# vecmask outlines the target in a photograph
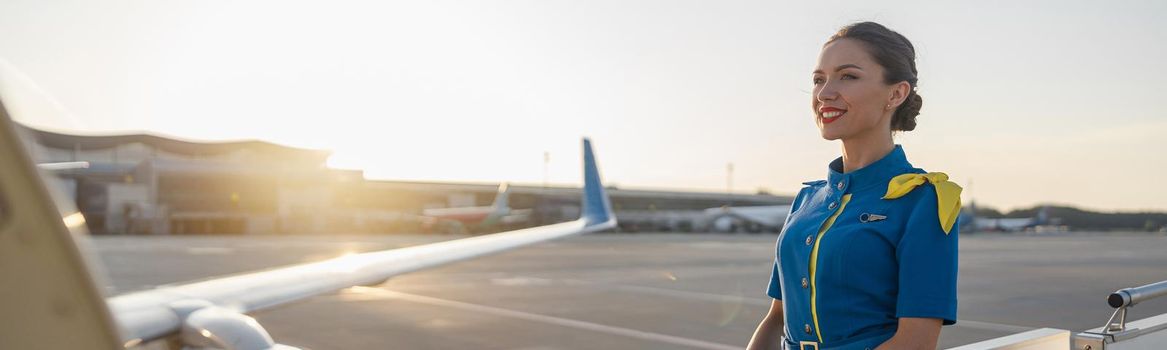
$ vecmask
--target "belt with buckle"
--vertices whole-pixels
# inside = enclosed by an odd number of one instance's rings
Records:
[[[783,341],[785,350],[819,350],[819,346],[818,342],[810,341],[800,341],[796,343],[792,340],[787,339]]]

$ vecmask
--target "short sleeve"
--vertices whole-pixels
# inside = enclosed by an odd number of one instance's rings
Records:
[[[779,258],[778,254],[782,242],[778,241],[775,246],[776,252],[769,285],[767,289],[767,294],[771,297],[778,300],[782,300],[782,287],[781,275],[779,272]],[[803,187],[795,197],[788,212],[784,223],[783,230],[789,223],[794,212],[798,210],[810,187]],[[779,239],[782,237],[780,234]]]
[[[778,268],[778,264],[777,259],[773,265],[773,269],[771,275],[769,286],[767,290],[767,294],[771,297],[778,300],[782,300],[782,286],[780,274]]]
[[[898,244],[896,253],[899,264],[899,292],[896,307],[896,317],[941,318],[944,325],[956,324],[957,304],[958,245],[958,225],[955,225],[947,235],[942,228],[939,220],[936,193],[933,186],[925,185],[916,189],[918,197],[915,205],[908,217],[904,233]]]

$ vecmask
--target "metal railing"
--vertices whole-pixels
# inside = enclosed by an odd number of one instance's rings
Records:
[[[1126,331],[1126,320],[1127,308],[1132,306],[1140,302],[1167,295],[1167,281],[1163,281],[1138,287],[1121,289],[1109,295],[1107,301],[1111,307],[1116,309],[1114,313],[1103,328],[1104,333],[1112,333]],[[1117,316],[1118,322],[1114,322]]]
[[[1116,308],[1135,305],[1140,302],[1167,295],[1167,281],[1163,281],[1146,285],[1140,287],[1121,289],[1111,294],[1108,298],[1108,303],[1111,307]]]
[[[1127,323],[1128,308],[1142,302],[1167,295],[1167,280],[1138,287],[1121,289],[1109,295],[1107,299],[1108,305],[1116,309],[1107,322],[1102,328],[1085,331],[1075,334],[1072,340],[1071,349],[1076,350],[1089,350],[1162,349],[1167,342],[1167,313]]]

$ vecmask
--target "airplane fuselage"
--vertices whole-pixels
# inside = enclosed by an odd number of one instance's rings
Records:
[[[451,220],[458,221],[469,224],[478,223],[485,221],[493,215],[506,215],[505,211],[500,212],[491,206],[484,206],[480,207],[444,208],[427,209],[422,212],[424,216],[440,220]]]

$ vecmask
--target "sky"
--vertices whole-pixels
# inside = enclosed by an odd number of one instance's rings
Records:
[[[107,1],[5,0],[0,6],[0,64],[8,67],[4,81],[34,91],[43,110],[16,114],[16,120],[41,129],[84,134],[145,132],[198,141],[257,139],[290,146],[332,150],[332,167],[364,170],[368,179],[573,184],[580,183],[579,137],[592,137],[605,182],[619,187],[794,194],[807,181],[826,177],[826,165],[841,154],[840,143],[821,139],[810,108],[811,74],[823,42],[842,25],[869,19],[906,35],[918,50],[919,92],[925,100],[916,130],[895,136],[917,168],[945,172],[964,189],[964,202],[1010,210],[1041,204],[1062,204],[1103,211],[1167,210],[1167,186],[1159,185],[1167,168],[1167,92],[1167,46],[1167,1],[813,1],[565,0],[267,1],[171,0]]]

